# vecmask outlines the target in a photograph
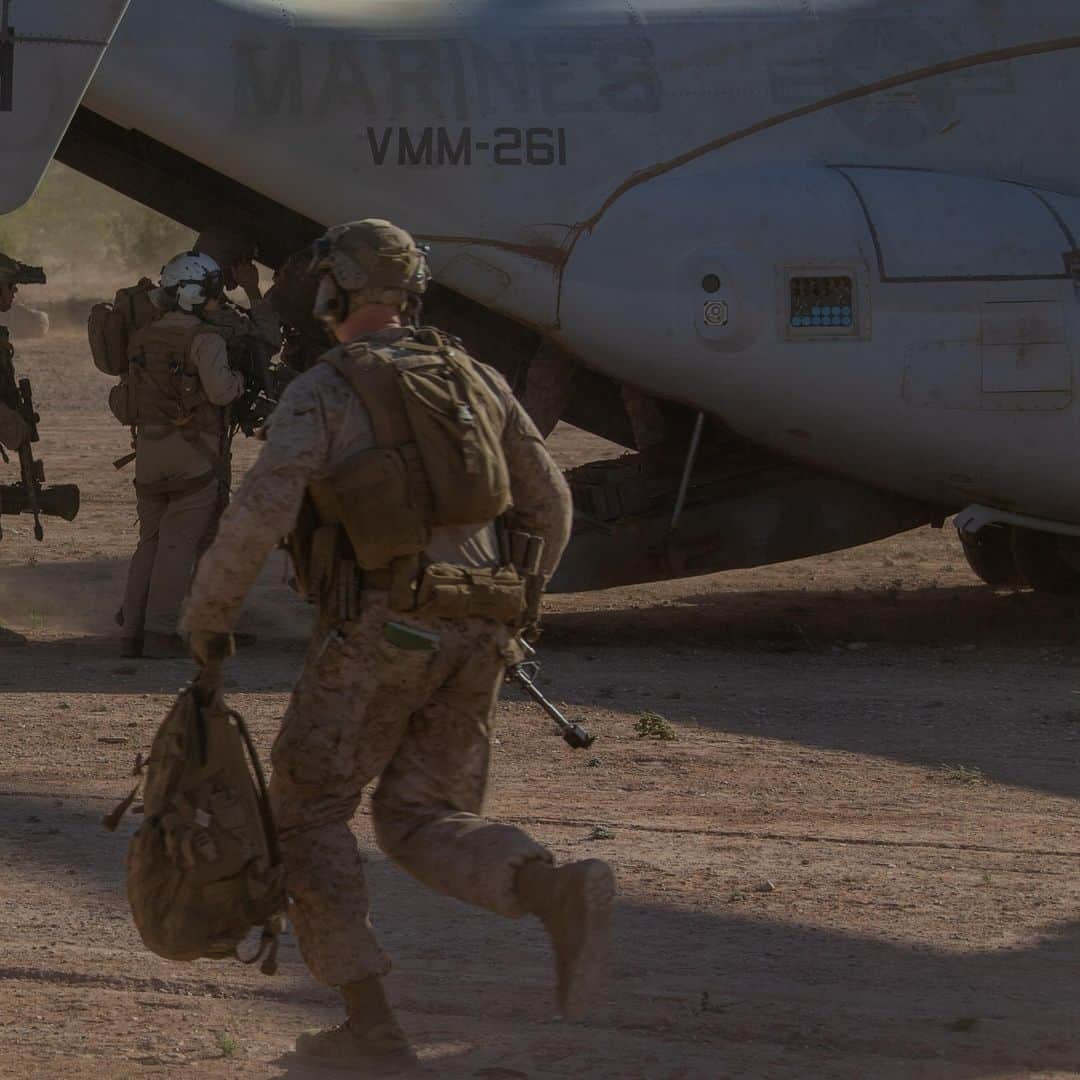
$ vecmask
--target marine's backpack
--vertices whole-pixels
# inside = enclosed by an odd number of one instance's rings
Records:
[[[278,936],[282,929],[285,904],[284,872],[260,761],[242,718],[216,698],[209,705],[201,702],[197,683],[182,692],[156,733],[144,773],[144,821],[129,842],[126,866],[127,895],[137,929],[149,950],[167,959],[182,961],[239,956],[238,947],[255,927],[263,929],[259,949],[245,963],[263,959],[262,972],[275,974]],[[105,820],[106,827],[115,828],[136,792]]]
[[[131,335],[154,320],[162,314],[151,301],[150,294],[155,285],[147,278],[142,278],[136,285],[117,292],[113,303],[98,303],[91,309],[87,326],[91,354],[96,367],[105,374],[115,377],[123,376],[128,370],[128,346]]]
[[[426,549],[434,527],[484,524],[498,518],[511,505],[509,471],[501,441],[507,412],[480,365],[441,332],[425,328],[387,347],[360,342],[333,351],[323,359],[344,377],[365,406],[372,425],[375,447],[355,453],[334,475],[310,483],[309,491],[322,523],[341,523],[361,567],[370,570],[385,567],[396,558]]]

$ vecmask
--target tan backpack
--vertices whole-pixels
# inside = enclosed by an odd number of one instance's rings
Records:
[[[424,550],[432,527],[478,524],[496,520],[510,505],[510,478],[501,439],[506,420],[504,407],[474,360],[437,331],[423,329],[412,337],[385,348],[361,343],[332,352],[325,359],[346,379],[362,401],[371,419],[376,448],[356,454],[336,475],[312,485],[311,492],[321,510],[343,523],[362,566],[373,568],[398,555]],[[372,513],[371,498],[378,498],[378,513]]]
[[[132,333],[158,318],[162,314],[151,301],[150,294],[154,286],[150,279],[144,277],[134,286],[120,290],[116,293],[113,304],[101,303],[94,305],[88,318],[87,330],[92,357],[96,367],[105,374],[115,377],[122,377],[128,371],[128,344]]]
[[[127,893],[135,924],[147,948],[166,959],[182,961],[239,956],[237,949],[255,926],[263,928],[259,950],[246,963],[263,958],[262,971],[269,975],[276,972],[277,943],[286,903],[283,868],[263,774],[253,743],[241,717],[215,697],[210,705],[199,702],[200,690],[194,685],[183,691],[156,733],[145,768],[144,821],[130,841],[126,862]],[[105,820],[106,828],[115,829],[138,789]]]

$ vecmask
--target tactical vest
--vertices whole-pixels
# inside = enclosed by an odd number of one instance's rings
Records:
[[[128,371],[110,395],[110,406],[120,422],[135,427],[149,425],[180,430],[194,442],[200,433],[220,434],[223,429],[224,409],[209,402],[197,370],[190,360],[191,347],[197,336],[216,331],[206,325],[180,326],[168,321],[157,320],[136,331],[130,339],[128,350]]]
[[[371,422],[375,446],[356,452],[329,477],[311,482],[296,529],[287,542],[303,591],[342,618],[350,618],[350,601],[358,586],[389,589],[393,608],[404,611],[437,599],[433,591],[438,583],[441,608],[433,613],[453,617],[474,615],[514,622],[523,604],[521,582],[513,568],[491,571],[466,570],[446,564],[428,568],[421,579],[421,554],[428,546],[435,527],[485,524],[497,520],[510,506],[510,476],[501,442],[507,414],[499,398],[479,370],[475,361],[436,330],[423,329],[387,347],[360,341],[333,350],[322,359],[342,375],[363,404]]]

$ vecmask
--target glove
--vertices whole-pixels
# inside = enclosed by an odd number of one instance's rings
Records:
[[[232,634],[213,631],[191,630],[189,637],[189,648],[194,659],[199,668],[199,672],[193,684],[196,698],[203,705],[208,705],[220,696],[222,681],[222,667],[224,660],[235,654],[235,644]]]
[[[215,664],[219,667],[227,659],[235,654],[235,644],[232,634],[215,631],[191,630],[189,636],[189,648],[192,656],[198,666],[204,670]]]

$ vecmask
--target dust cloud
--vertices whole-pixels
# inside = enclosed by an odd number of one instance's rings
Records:
[[[22,261],[45,266],[49,284],[24,288],[20,297],[32,306],[61,304],[66,301],[111,297],[117,288],[128,285],[142,275],[155,276],[165,260],[192,245],[195,233],[175,222],[54,161],[33,198],[21,209],[0,219],[0,250]]]

